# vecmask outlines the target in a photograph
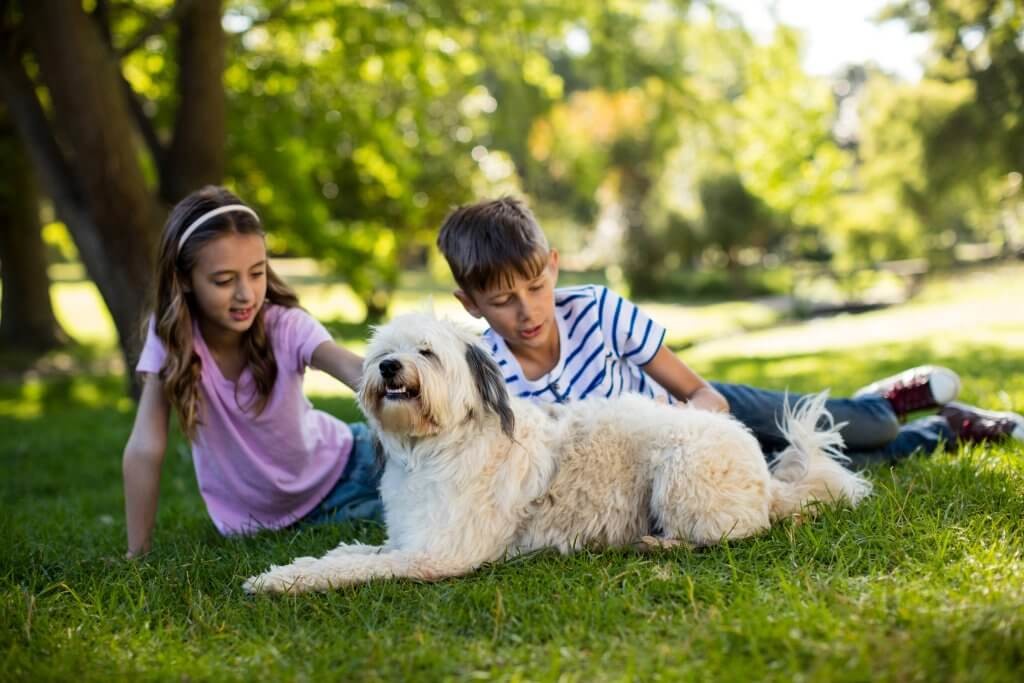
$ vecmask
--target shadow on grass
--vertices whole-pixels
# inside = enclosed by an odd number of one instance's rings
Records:
[[[6,409],[0,409],[0,417],[21,415],[54,416],[84,408],[116,407],[128,400],[124,378],[118,375],[69,375],[43,379],[34,379],[17,385],[9,384],[0,385],[0,402]]]
[[[100,345],[72,342],[60,348],[42,352],[38,351],[0,347],[0,384],[15,384],[38,378],[53,379],[70,375],[100,375],[111,374],[120,369],[120,358],[116,351]]]

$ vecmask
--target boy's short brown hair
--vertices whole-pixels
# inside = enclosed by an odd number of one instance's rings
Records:
[[[550,250],[547,240],[536,219],[525,203],[514,197],[506,196],[456,208],[444,219],[437,242],[458,285],[465,291],[483,291],[501,284],[511,286],[515,274],[528,279],[537,278],[547,264]]]

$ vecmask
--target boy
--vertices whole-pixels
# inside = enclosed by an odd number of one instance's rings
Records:
[[[521,201],[507,197],[460,207],[447,216],[437,240],[459,288],[454,294],[472,316],[485,319],[491,327],[482,335],[513,394],[540,402],[559,402],[636,392],[673,403],[682,401],[702,410],[729,411],[752,430],[769,454],[786,445],[778,427],[785,404],[800,397],[746,386],[706,382],[662,344],[666,331],[633,304],[600,285],[556,289],[559,253],[550,247],[534,216]],[[901,459],[920,449],[929,453],[944,442],[1013,438],[1024,440],[1024,417],[1013,413],[997,413],[952,403],[959,389],[959,377],[949,369],[924,366],[871,385],[849,399],[832,399],[826,404],[836,421],[848,423],[841,429],[849,454],[858,464]],[[942,406],[942,413],[901,426],[899,420],[911,411]]]

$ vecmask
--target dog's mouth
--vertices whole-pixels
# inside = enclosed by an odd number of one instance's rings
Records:
[[[383,398],[390,401],[402,401],[415,399],[419,397],[419,391],[418,387],[401,384],[397,383],[386,383],[384,388],[385,390]]]

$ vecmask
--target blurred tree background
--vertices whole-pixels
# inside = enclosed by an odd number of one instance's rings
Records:
[[[1,257],[4,308],[0,336],[48,349],[66,339],[50,312],[42,252],[82,261],[110,309],[126,355],[131,354],[160,226],[171,204],[203,183],[225,183],[257,208],[269,229],[273,254],[315,258],[360,298],[371,321],[387,314],[403,270],[441,271],[431,246],[441,219],[454,204],[502,193],[525,194],[570,268],[599,271],[635,296],[745,295],[792,289],[796,271],[805,266],[843,274],[912,258],[925,267],[1012,254],[1024,244],[1024,11],[1019,0],[910,0],[890,3],[879,20],[902,21],[932,41],[923,79],[912,84],[869,65],[853,65],[830,78],[809,75],[801,66],[802,34],[781,24],[769,41],[756,40],[734,14],[710,0],[559,0],[424,0],[416,3],[382,0],[0,0],[0,146],[4,159]]]

